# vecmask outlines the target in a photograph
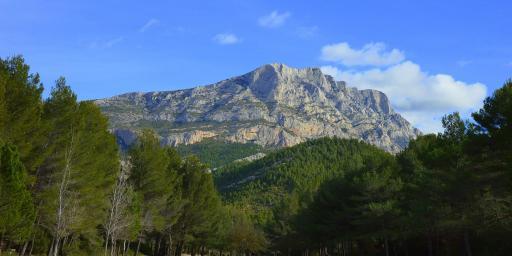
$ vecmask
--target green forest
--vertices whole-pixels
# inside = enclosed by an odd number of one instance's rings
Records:
[[[508,81],[485,100],[482,108],[474,113],[471,120],[463,120],[458,113],[447,113],[442,120],[444,131],[438,134],[423,135],[411,141],[406,149],[395,155],[355,139],[323,138],[308,141],[292,147],[268,151],[266,157],[250,162],[233,161],[266,149],[254,145],[230,144],[208,141],[201,144],[175,148],[162,145],[154,132],[148,129],[142,130],[135,143],[126,150],[120,150],[115,137],[109,130],[108,120],[92,102],[79,100],[64,78],[57,79],[48,98],[43,97],[43,85],[38,74],[32,71],[21,56],[0,59],[0,255],[133,255],[178,256],[183,254],[228,256],[243,255],[387,255],[510,255],[512,234],[512,80]],[[211,172],[210,167],[219,167]]]
[[[177,148],[178,153],[183,156],[195,155],[203,162],[207,164],[212,168],[220,167],[228,164],[234,161],[265,151],[261,146],[253,143],[233,143],[235,142],[227,143],[222,141],[211,139],[207,139],[197,143],[186,145],[178,145]]]

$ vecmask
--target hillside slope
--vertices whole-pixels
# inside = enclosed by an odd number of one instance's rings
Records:
[[[262,224],[268,224],[275,219],[275,213],[279,214],[283,211],[282,207],[291,207],[297,210],[302,207],[298,205],[292,206],[283,204],[295,204],[307,205],[312,199],[316,191],[324,181],[353,172],[364,170],[368,171],[393,163],[394,159],[392,155],[369,144],[352,139],[321,138],[269,153],[266,157],[247,163],[234,163],[214,171],[216,185],[226,201],[244,208],[255,215],[256,219]],[[286,209],[285,212],[292,214],[290,209]]]

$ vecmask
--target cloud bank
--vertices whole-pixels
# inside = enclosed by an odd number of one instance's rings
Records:
[[[335,62],[347,66],[386,66],[398,63],[404,60],[405,56],[403,52],[397,49],[393,49],[390,51],[386,51],[386,46],[382,43],[370,43],[365,45],[360,49],[352,49],[349,44],[343,41],[342,43],[332,44],[324,46],[321,51],[321,59],[327,61]]]
[[[430,74],[422,70],[420,65],[405,59],[403,52],[395,49],[386,53],[384,43],[366,44],[362,49],[358,50],[350,48],[345,52],[355,52],[357,56],[352,55],[348,58],[342,59],[329,59],[329,61],[351,67],[355,63],[373,63],[371,67],[361,70],[349,69],[345,70],[336,66],[328,65],[321,67],[323,72],[332,76],[337,80],[346,81],[348,85],[360,89],[374,89],[384,92],[389,98],[395,110],[401,114],[415,126],[426,133],[443,131],[440,120],[443,115],[456,111],[465,116],[481,107],[483,101],[486,96],[486,85],[479,83],[468,83],[457,80],[447,74]],[[334,45],[343,45],[348,46],[347,42]],[[372,50],[376,44],[379,51]],[[325,46],[322,50],[322,58],[324,55]],[[348,65],[343,63],[348,61]]]

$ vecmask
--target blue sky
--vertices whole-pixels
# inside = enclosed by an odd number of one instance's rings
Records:
[[[426,131],[439,130],[439,118],[444,112],[459,111],[466,115],[480,106],[481,99],[512,76],[512,15],[512,4],[508,1],[254,1],[198,1],[194,0],[180,1],[46,1],[0,0],[0,58],[22,53],[33,70],[40,74],[47,90],[60,75],[64,75],[81,99],[101,98],[132,91],[172,90],[210,83],[247,72],[263,64],[277,62],[296,67],[323,67],[324,71],[340,79],[348,80],[351,86],[379,89],[387,93],[396,109],[415,125]]]

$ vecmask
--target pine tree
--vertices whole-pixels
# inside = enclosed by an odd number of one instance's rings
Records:
[[[31,74],[29,66],[24,63],[24,59],[20,56],[6,59],[0,59],[0,138],[7,142],[14,144],[18,149],[22,162],[31,175],[41,163],[45,155],[43,147],[46,141],[45,135],[47,130],[41,118],[43,107],[42,97],[43,87],[38,74]]]
[[[50,152],[39,172],[37,188],[42,226],[46,228],[53,238],[50,253],[57,256],[63,249],[70,250],[82,250],[74,245],[65,242],[73,241],[77,242],[78,237],[88,245],[93,247],[98,235],[96,229],[106,217],[108,205],[108,195],[115,180],[115,174],[119,167],[118,152],[114,136],[108,132],[108,122],[97,107],[91,102],[78,102],[76,96],[66,84],[63,78],[57,81],[56,87],[52,90],[51,97],[45,102],[44,117],[51,124],[50,143],[48,147]],[[73,235],[76,239],[70,239]]]
[[[212,235],[216,221],[216,217],[214,213],[217,213],[221,202],[213,183],[213,179],[211,175],[207,170],[206,166],[199,161],[196,157],[187,157],[184,161],[180,170],[180,174],[182,177],[182,190],[183,210],[176,224],[176,232],[178,241],[176,254],[180,256],[184,244],[187,242],[192,243],[194,248],[201,248],[205,246],[210,235]]]
[[[170,160],[168,153],[165,148],[161,147],[160,143],[154,132],[150,130],[144,130],[138,138],[137,142],[129,151],[129,158],[132,168],[131,167],[130,181],[133,186],[135,192],[140,196],[141,200],[142,220],[141,219],[142,228],[137,247],[138,249],[144,234],[147,240],[154,238],[156,244],[161,238],[161,234],[166,230],[166,219],[165,215],[169,197],[174,187],[168,185],[173,182],[170,177],[168,171]],[[151,233],[158,234],[157,237],[150,237]]]
[[[0,235],[0,244],[5,239],[18,243],[27,241],[32,231],[35,212],[32,197],[27,187],[27,173],[21,161],[18,153],[16,147],[8,143],[4,145],[0,140]]]

